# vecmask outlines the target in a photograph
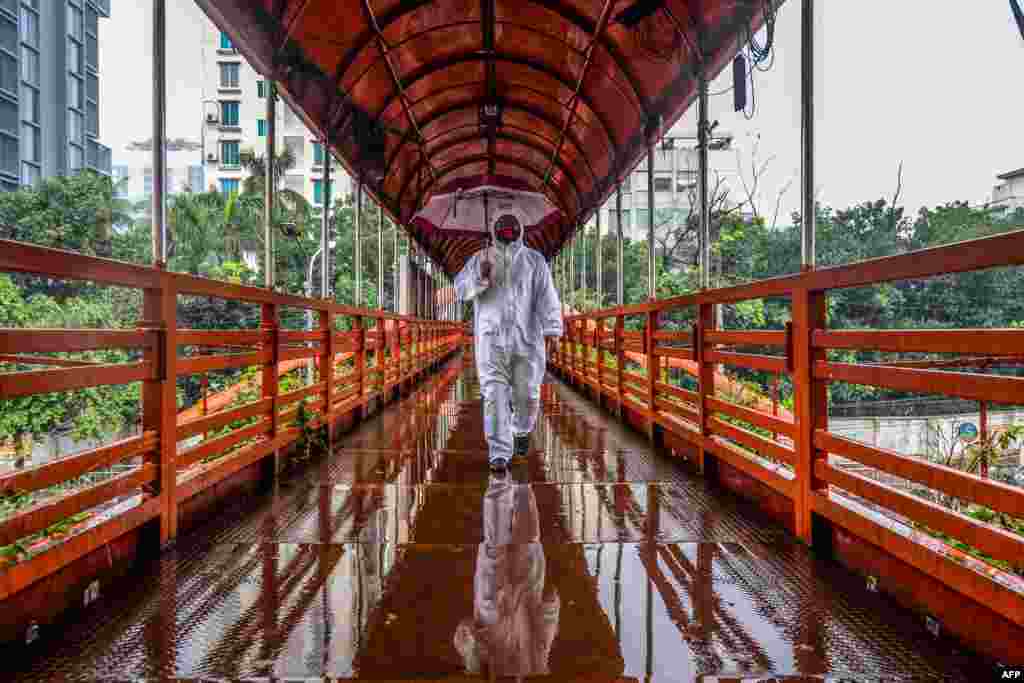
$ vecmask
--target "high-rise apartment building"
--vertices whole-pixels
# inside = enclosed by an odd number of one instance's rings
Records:
[[[242,155],[248,150],[258,155],[265,153],[267,128],[267,82],[246,63],[227,36],[209,22],[203,41],[204,82],[202,107],[204,188],[225,192],[239,191],[246,173],[241,164]],[[279,101],[277,106],[275,139],[278,155],[287,147],[295,158],[295,166],[284,172],[282,186],[305,196],[316,208],[323,205],[323,190],[322,177],[325,158],[323,147],[286,103]],[[332,166],[332,198],[336,200],[351,191],[351,182],[341,166],[336,161]]]
[[[110,149],[99,143],[99,77],[98,48],[100,19],[110,17],[110,0],[0,0],[0,189],[9,190],[34,183],[43,177],[76,172],[86,167],[105,174],[110,174],[111,158]]]

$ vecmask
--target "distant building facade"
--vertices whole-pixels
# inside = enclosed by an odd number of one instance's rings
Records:
[[[998,184],[994,186],[991,201],[988,207],[1012,211],[1024,208],[1024,168],[997,175]]]
[[[107,175],[111,170],[111,150],[100,143],[98,46],[100,19],[110,17],[110,0],[0,0],[0,190],[11,190],[38,182],[41,178],[91,169]]]
[[[240,190],[246,173],[241,163],[242,154],[249,150],[260,156],[265,151],[267,128],[267,82],[248,65],[232,44],[228,36],[209,23],[203,39],[204,66],[203,127],[204,151],[202,165],[207,187],[227,193]],[[323,147],[286,103],[279,101],[276,112],[276,146],[279,155],[285,148],[290,149],[296,161],[295,167],[286,172],[282,182],[283,186],[304,196],[315,207],[322,206],[324,193],[322,180],[325,156]],[[335,161],[331,168],[331,193],[334,201],[352,191],[351,182],[341,165]]]

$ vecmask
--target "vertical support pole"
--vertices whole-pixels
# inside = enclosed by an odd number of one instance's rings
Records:
[[[699,249],[700,289],[706,290],[711,288],[711,250],[710,245],[709,182],[708,138],[709,134],[708,99],[708,84],[702,69],[699,81],[698,114],[698,184],[699,218],[700,224],[698,241]]]
[[[360,308],[363,304],[362,287],[362,220],[363,198],[364,190],[361,178],[357,183],[355,211],[354,259],[355,277],[354,300],[353,305]]]
[[[333,317],[329,310],[320,310],[319,315],[319,328],[322,335],[321,346],[320,371],[319,380],[325,385],[322,393],[324,402],[323,414],[329,443],[333,436],[334,429],[332,412],[334,403],[334,381],[333,364],[335,355],[334,350],[334,334],[332,321]]]
[[[655,300],[657,290],[657,275],[655,247],[656,249],[654,211],[654,147],[653,143],[648,147],[647,160],[647,215],[648,219],[647,232],[648,241],[649,291],[649,300]]]
[[[624,230],[622,222],[622,196],[621,185],[616,190],[616,204],[617,246],[617,265],[616,269],[617,291],[617,306],[624,306]]]
[[[576,277],[575,262],[576,240],[575,232],[570,239],[569,248],[569,296],[572,298],[576,290]],[[576,313],[570,307],[570,314]]]
[[[814,528],[813,501],[815,493],[825,489],[826,483],[815,476],[815,461],[825,457],[825,453],[815,447],[813,439],[815,430],[827,428],[827,386],[825,382],[814,378],[813,371],[816,361],[825,360],[825,350],[814,348],[811,343],[813,331],[825,328],[826,294],[801,288],[794,290],[792,297],[792,338],[794,399],[796,430],[795,442],[797,495],[795,502],[795,530],[800,539],[809,544],[827,547],[829,539],[819,537]]]
[[[816,267],[816,246],[815,175],[815,147],[814,52],[814,0],[802,0],[801,37],[801,260],[802,270],[810,270]]]
[[[177,346],[176,341],[176,292],[172,278],[159,270],[156,288],[144,291],[142,318],[139,329],[155,332],[156,342],[146,350],[144,358],[153,365],[154,377],[143,382],[141,387],[142,427],[144,431],[156,431],[159,439],[157,458],[160,506],[159,531],[159,547],[164,547],[176,537],[178,511],[176,493],[177,470],[176,375]]]
[[[660,373],[660,358],[654,353],[657,342],[655,338],[659,323],[659,313],[655,311],[647,314],[646,336],[645,345],[647,353],[648,377],[648,402],[649,412],[648,421],[649,439],[657,446],[659,427],[656,420],[658,411],[656,403],[657,397],[657,384]]]
[[[166,207],[166,18],[166,0],[153,0],[153,91],[153,149],[152,156],[154,185],[152,195],[152,251],[154,264],[159,268],[166,268],[167,252]],[[173,403],[170,409],[174,410]]]
[[[595,266],[596,290],[598,302],[597,306],[599,310],[604,307],[603,284],[603,259],[601,219],[602,207],[599,207],[596,214],[596,243]]]
[[[385,299],[384,295],[385,289],[384,245],[384,223],[385,219],[383,205],[379,203],[378,208],[378,307],[381,311],[385,311]],[[383,334],[383,327],[381,331]]]
[[[393,249],[394,247],[393,262],[393,281],[394,303],[393,309],[396,314],[400,313],[400,265],[399,242],[399,226],[396,222],[394,226]]]
[[[276,281],[275,244],[275,237],[273,225],[276,179],[276,83],[272,80],[267,80],[267,107],[266,116],[267,120],[265,162],[264,213],[264,284],[267,289],[273,289]]]
[[[324,158],[322,181],[323,185],[323,207],[321,231],[321,298],[328,299],[330,295],[331,254],[329,245],[330,241],[331,180],[331,156],[328,145],[328,140],[325,136],[322,143]]]
[[[624,367],[625,363],[624,340],[624,326],[625,316],[620,314],[615,317],[615,342],[617,366],[616,371],[616,384],[618,397],[617,406],[619,419],[623,417],[623,407],[625,402],[624,387]]]
[[[588,249],[587,226],[585,222],[581,227],[581,288],[584,301],[586,301],[587,291],[588,291],[587,254]]]
[[[272,440],[276,440],[279,432],[278,380],[279,328],[277,310],[275,304],[263,304],[261,308],[261,329],[264,335],[263,345],[271,350],[270,357],[262,367],[261,391],[262,399],[270,401],[271,407],[270,417],[271,429],[269,436]],[[271,485],[276,477],[278,455],[276,449],[273,454],[264,459],[264,482]]]
[[[982,447],[987,446],[988,428],[988,401],[981,401],[979,407],[980,412],[979,417],[979,431]],[[979,474],[981,478],[989,478],[989,464],[987,455],[984,454],[979,464],[980,469]]]
[[[709,453],[703,445],[711,436],[711,427],[710,422],[711,412],[708,399],[715,396],[715,366],[706,359],[707,344],[706,339],[707,331],[716,329],[716,318],[713,304],[699,303],[697,323],[694,327],[693,349],[698,366],[699,414],[700,420],[701,446],[698,456],[697,469],[702,474],[708,474]]]

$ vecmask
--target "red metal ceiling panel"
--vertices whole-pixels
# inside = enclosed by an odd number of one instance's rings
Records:
[[[555,150],[559,151],[546,190],[571,213],[560,232],[537,238],[547,249],[557,248],[581,216],[588,213],[644,153],[649,142],[644,122],[660,119],[666,129],[695,98],[696,26],[703,26],[709,75],[716,76],[738,50],[737,37],[761,25],[764,0],[671,0],[631,29],[613,21],[629,0],[499,0],[196,0],[228,33],[257,70],[278,81],[287,100],[301,110],[317,132],[328,132],[334,151],[365,172],[369,191],[400,221],[407,222],[417,207],[417,197],[453,180],[491,172],[541,186]],[[478,126],[478,108],[491,93],[506,101],[502,128],[492,146]],[[368,141],[366,123],[377,121],[385,129],[383,162]],[[437,240],[433,255],[451,270],[461,256]],[[424,164],[416,131],[420,131],[435,157],[430,165]],[[376,166],[388,168],[379,182],[371,172]]]

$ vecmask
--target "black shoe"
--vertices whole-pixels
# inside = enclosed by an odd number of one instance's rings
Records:
[[[525,434],[523,435],[514,435],[514,447],[513,449],[514,457],[526,457],[528,453],[530,445],[530,434]]]

